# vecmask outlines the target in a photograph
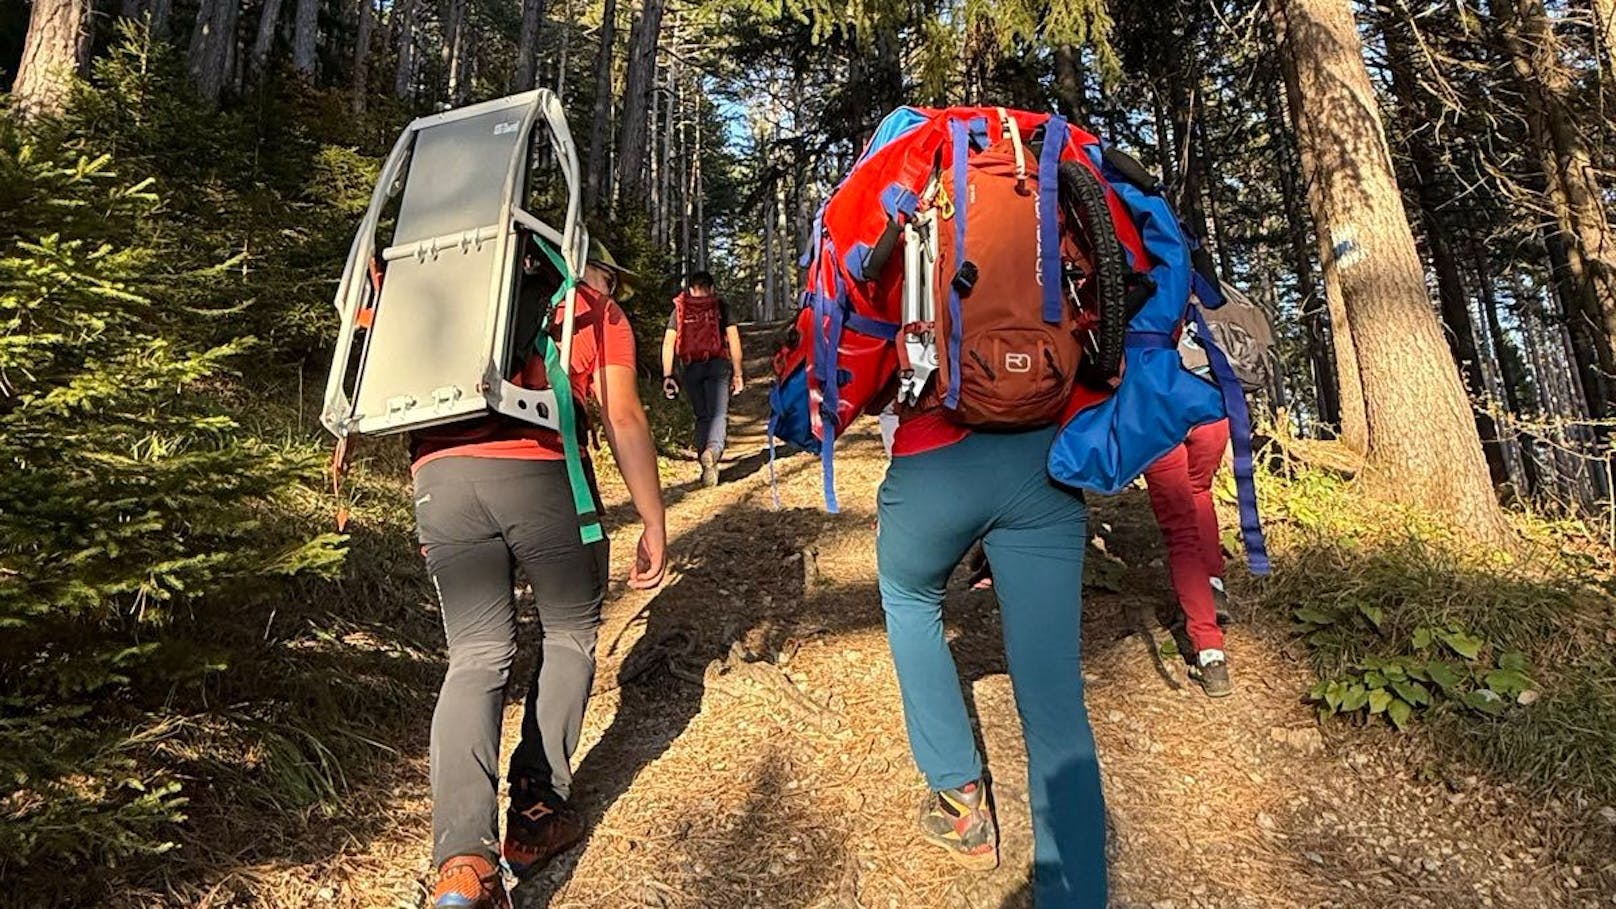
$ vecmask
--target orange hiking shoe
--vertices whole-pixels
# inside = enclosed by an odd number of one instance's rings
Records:
[[[451,858],[440,867],[438,879],[432,893],[431,909],[511,909],[510,898],[498,869],[487,857],[479,855],[464,855]]]
[[[501,852],[506,864],[519,878],[525,879],[546,865],[552,859],[578,843],[584,835],[584,827],[568,804],[546,786],[536,785],[525,779],[513,783],[511,790],[511,803],[506,813],[506,831]]]
[[[928,842],[945,849],[958,865],[974,871],[990,871],[998,866],[997,830],[987,784],[982,780],[961,787],[932,793],[922,806],[919,824],[923,835]]]

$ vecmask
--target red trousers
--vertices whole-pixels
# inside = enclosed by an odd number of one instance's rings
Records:
[[[1227,419],[1193,429],[1184,443],[1170,451],[1144,472],[1152,508],[1165,541],[1172,583],[1179,604],[1186,616],[1188,636],[1196,650],[1223,649],[1223,633],[1217,621],[1210,578],[1224,576],[1224,563],[1216,514],[1210,489],[1230,436]]]

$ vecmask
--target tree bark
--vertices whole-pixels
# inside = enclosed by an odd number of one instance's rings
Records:
[[[312,79],[315,73],[317,62],[318,20],[320,0],[297,0],[295,10],[295,23],[293,45],[292,63],[294,70]]]
[[[647,117],[657,70],[657,52],[661,35],[664,0],[644,0],[641,14],[631,29],[630,55],[628,61],[623,106],[620,152],[618,156],[618,198],[640,205],[645,196],[645,183],[647,140]]]
[[[396,63],[393,89],[395,97],[402,100],[409,100],[414,93],[417,52],[415,37],[415,8],[419,0],[402,0],[393,8]]]
[[[352,109],[357,113],[361,113],[365,110],[369,91],[369,63],[375,16],[374,0],[357,0],[357,18],[354,56],[352,69],[351,100]]]
[[[1277,33],[1283,36],[1283,53],[1295,68],[1304,116],[1309,188],[1321,235],[1331,238],[1324,269],[1338,279],[1363,386],[1370,488],[1389,499],[1424,507],[1446,516],[1479,539],[1501,543],[1509,535],[1492,488],[1468,401],[1431,306],[1413,237],[1403,206],[1349,0],[1271,0]]]
[[[1597,383],[1585,389],[1592,414],[1602,417],[1616,412],[1616,383],[1604,378],[1616,373],[1616,238],[1601,207],[1604,194],[1573,104],[1573,86],[1560,56],[1560,48],[1541,0],[1499,0],[1492,6],[1525,101],[1525,114],[1537,151],[1555,221],[1552,230],[1563,244],[1565,275],[1573,296],[1565,316],[1596,340]]]
[[[1086,124],[1089,106],[1086,91],[1086,82],[1080,48],[1072,45],[1058,45],[1053,52],[1055,81],[1055,92],[1061,111],[1072,123],[1081,125]]]
[[[72,78],[87,64],[91,48],[90,16],[92,8],[90,0],[34,0],[22,55],[12,91],[19,110],[26,116],[59,112],[66,102]]]
[[[172,9],[172,0],[152,0],[150,9],[151,21],[151,32],[154,37],[167,37]]]
[[[537,83],[539,37],[546,12],[546,0],[522,0],[522,15],[518,39],[518,47],[513,89],[518,92],[531,90]]]
[[[280,14],[282,7],[282,0],[264,0],[250,58],[252,73],[261,80],[267,72],[267,66],[278,30]]]
[[[1367,452],[1368,430],[1362,378],[1340,278],[1336,269],[1329,267],[1333,249],[1317,185],[1322,166],[1318,160],[1317,141],[1312,136],[1314,114],[1304,102],[1302,82],[1297,61],[1282,25],[1281,4],[1290,0],[1267,0],[1274,15],[1274,29],[1277,52],[1285,85],[1287,105],[1294,125],[1298,154],[1313,220],[1335,363],[1339,441],[1354,451]]]
[[[1330,344],[1328,310],[1318,285],[1303,206],[1305,191],[1298,176],[1295,146],[1296,133],[1286,116],[1279,86],[1284,82],[1276,64],[1263,93],[1267,125],[1274,140],[1275,165],[1280,177],[1290,263],[1296,285],[1298,308],[1305,333],[1307,353],[1314,379],[1316,419],[1333,436],[1339,431],[1341,405]]]
[[[449,0],[447,20],[444,26],[445,38],[442,50],[442,58],[447,80],[446,97],[453,106],[461,106],[469,99],[470,93],[466,50],[469,45],[467,38],[466,0]]]
[[[239,0],[203,0],[199,8],[187,55],[187,68],[199,95],[208,107],[216,106],[218,102],[229,74],[228,68],[239,14]]]
[[[595,93],[590,131],[589,153],[590,157],[586,183],[588,203],[596,212],[606,210],[610,202],[609,196],[612,184],[607,129],[612,116],[612,65],[615,37],[616,0],[604,0],[595,70]]]
[[[121,0],[119,11],[119,17],[126,19],[137,19],[143,14],[145,6],[144,0]]]

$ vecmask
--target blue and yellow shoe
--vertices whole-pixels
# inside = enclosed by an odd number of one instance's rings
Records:
[[[974,871],[990,871],[998,866],[998,837],[987,782],[977,781],[962,787],[932,793],[922,806],[919,823],[923,835],[927,842],[945,849],[957,864]]]
[[[511,902],[498,868],[487,857],[479,855],[464,855],[451,858],[440,867],[438,879],[432,893],[430,909],[510,909]]]

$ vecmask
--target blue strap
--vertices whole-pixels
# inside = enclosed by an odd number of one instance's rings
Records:
[[[965,124],[957,119],[949,123],[952,153],[955,254],[954,262],[956,270],[966,261],[967,178],[967,156],[969,149],[969,138]],[[949,302],[951,322],[948,341],[949,387],[943,404],[948,408],[957,409],[959,404],[960,386],[960,357],[963,338],[962,307],[958,289],[951,274],[949,280]]]
[[[1250,571],[1256,575],[1267,575],[1270,571],[1270,563],[1258,514],[1255,488],[1250,416],[1243,390],[1225,355],[1211,340],[1211,332],[1199,308],[1192,306],[1191,311],[1197,331],[1197,342],[1205,350],[1210,368],[1222,394],[1225,410],[1229,420],[1242,533]]]
[[[896,323],[888,322],[865,316],[854,311],[847,314],[844,321],[845,327],[863,334],[889,341],[894,341],[901,327]]]
[[[918,204],[918,198],[914,192],[899,183],[893,183],[883,191],[880,198],[883,209],[890,219],[897,220],[899,215],[910,216],[914,214]]]
[[[836,435],[835,420],[822,423],[823,436],[821,449],[822,479],[827,512],[833,514],[839,513],[839,503],[835,488],[834,471],[832,454]]]
[[[984,150],[991,145],[987,129],[988,125],[986,117],[976,117],[969,120],[968,132],[969,140],[979,150]]]
[[[834,484],[833,454],[840,389],[838,362],[839,345],[846,314],[833,243],[827,243],[828,263],[832,286],[828,295],[822,287],[815,298],[815,373],[819,381],[822,395],[820,409],[822,436],[821,455],[824,489],[827,511],[836,514],[839,510]]]
[[[1178,345],[1178,341],[1172,333],[1147,331],[1129,331],[1125,333],[1124,344],[1126,348],[1139,349],[1175,349]]]
[[[1219,287],[1209,280],[1199,271],[1191,267],[1191,290],[1206,309],[1218,309],[1224,304],[1223,296]]]
[[[1046,323],[1058,325],[1061,321],[1064,295],[1061,286],[1058,198],[1058,167],[1068,134],[1067,121],[1057,113],[1051,116],[1045,125],[1043,145],[1040,154],[1038,174],[1039,185],[1037,202],[1040,234],[1040,280],[1043,296],[1043,318]]]

